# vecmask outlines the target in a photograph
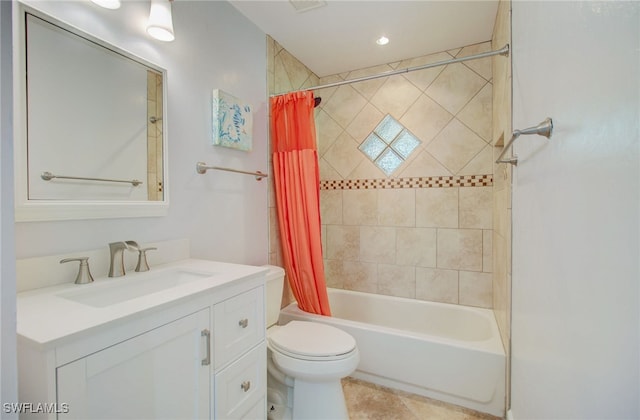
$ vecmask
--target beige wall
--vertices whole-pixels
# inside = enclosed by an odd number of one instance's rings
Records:
[[[494,269],[493,284],[493,306],[495,315],[500,331],[504,347],[510,360],[510,344],[511,284],[511,186],[512,166],[508,164],[494,165],[494,173],[493,216],[494,220],[493,241],[493,265]],[[507,57],[498,56],[493,58],[494,89],[493,96],[493,131],[492,138],[495,145],[500,146],[510,139],[512,106],[511,54]],[[511,44],[511,2],[507,0],[501,0],[499,5],[492,43],[494,49],[502,48],[506,44]],[[502,147],[494,147],[494,154],[495,160],[502,151]],[[507,408],[509,397],[509,381],[511,375],[507,374]]]
[[[485,307],[493,306],[492,255],[493,250],[492,123],[492,63],[487,58],[316,91],[322,102],[316,113],[321,174],[321,203],[325,268],[329,286],[426,300]],[[490,42],[319,79],[274,41],[269,39],[269,92],[279,92],[434,62],[490,50]],[[421,141],[420,145],[398,170],[388,177],[357,148],[388,113]],[[271,263],[280,263],[275,211],[271,205]]]

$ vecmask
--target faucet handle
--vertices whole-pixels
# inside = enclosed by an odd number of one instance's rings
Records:
[[[139,251],[140,249],[140,247],[136,241],[130,240],[126,240],[125,243],[127,247],[128,250],[132,250]]]
[[[152,250],[156,250],[158,248],[154,247],[150,247],[146,248],[138,248],[139,254],[138,258],[138,262],[135,271],[137,272],[141,272],[148,271],[151,269],[150,268],[147,261],[146,255],[146,251]]]
[[[75,284],[85,284],[93,282],[94,280],[90,272],[88,261],[89,257],[78,257],[76,258],[67,258],[59,261],[61,264],[73,261],[78,261],[80,262],[79,266],[79,270],[75,280]]]

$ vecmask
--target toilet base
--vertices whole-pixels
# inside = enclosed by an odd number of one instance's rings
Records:
[[[268,349],[267,372],[268,398],[267,412],[269,420],[308,420],[312,419],[325,420],[348,420],[348,413],[340,379],[335,379],[317,382],[312,382],[293,378],[284,374],[277,369],[272,359],[272,351]]]
[[[337,420],[348,420],[349,418],[342,387],[340,380],[325,382],[307,382],[303,380],[295,379],[293,401],[293,419],[308,420],[313,419],[324,420],[328,419]]]

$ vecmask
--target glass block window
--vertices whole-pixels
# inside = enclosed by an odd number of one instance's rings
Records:
[[[362,143],[359,148],[366,156],[388,176],[392,174],[410,155],[419,145],[421,142],[414,136],[401,124],[390,115],[386,115],[373,131]]]

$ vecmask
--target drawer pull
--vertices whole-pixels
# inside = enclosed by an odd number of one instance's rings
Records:
[[[205,337],[206,341],[206,354],[205,358],[201,361],[201,365],[206,366],[206,365],[210,365],[211,359],[211,348],[210,331],[207,329],[201,331],[201,337]]]
[[[239,320],[238,324],[240,327],[245,328],[248,326],[248,319],[246,318]]]
[[[249,391],[249,390],[251,386],[251,382],[249,381],[243,381],[241,385],[241,389],[245,392]]]

